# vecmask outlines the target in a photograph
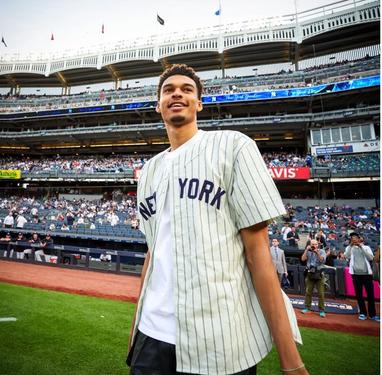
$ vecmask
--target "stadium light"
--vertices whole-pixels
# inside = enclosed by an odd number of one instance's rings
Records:
[[[92,144],[88,146],[92,148],[99,147],[107,147],[124,146],[129,146],[142,145],[146,145],[149,143],[145,142],[139,142],[135,143],[121,142],[123,143],[119,143],[101,144]]]
[[[29,150],[30,148],[31,147],[21,146],[0,146],[0,149],[9,149],[24,150]]]

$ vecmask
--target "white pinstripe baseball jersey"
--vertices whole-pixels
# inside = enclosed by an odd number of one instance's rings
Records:
[[[141,221],[149,249],[154,253],[157,232],[167,190],[171,201],[171,229],[174,266],[174,289],[175,311],[177,323],[176,346],[177,372],[217,375],[231,374],[248,368],[259,362],[272,348],[271,336],[252,284],[250,273],[246,265],[243,245],[239,230],[284,214],[285,210],[279,194],[254,141],[241,133],[230,131],[203,132],[199,140],[172,160],[171,169],[160,168],[165,153],[159,154],[149,161],[142,170],[138,188],[138,207]],[[135,333],[138,326],[146,287],[150,281],[153,264],[151,256],[138,306]]]

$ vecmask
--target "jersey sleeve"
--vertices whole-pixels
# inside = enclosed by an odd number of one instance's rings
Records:
[[[285,209],[279,193],[271,176],[266,166],[255,142],[249,139],[248,141],[241,147],[236,156],[233,166],[233,176],[230,200],[231,209],[234,213],[236,226],[239,230],[262,222],[270,220],[281,215],[285,214]]]

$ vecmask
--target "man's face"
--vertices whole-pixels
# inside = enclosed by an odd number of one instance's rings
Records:
[[[203,107],[201,102],[198,98],[198,92],[195,82],[189,77],[181,75],[172,75],[163,82],[160,93],[160,99],[157,104],[156,111],[161,114],[162,118],[166,125],[170,125],[179,127],[196,121],[196,116],[197,112],[201,111]]]
[[[351,236],[351,239],[350,240],[352,245],[359,245],[361,243],[361,239],[357,236]]]
[[[311,247],[318,248],[318,241],[316,240],[311,240]]]
[[[272,242],[272,246],[277,247],[279,245],[279,241],[277,239],[273,239]]]

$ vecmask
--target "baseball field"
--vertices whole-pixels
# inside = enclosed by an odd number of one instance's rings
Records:
[[[128,370],[124,363],[130,326],[135,304],[130,303],[64,293],[0,283],[0,337],[0,375],[71,375],[109,375],[128,374]],[[301,328],[304,344],[300,349],[311,375],[372,375],[380,373],[379,360],[380,345],[378,337],[359,336],[314,329]],[[274,351],[259,365],[259,375],[275,375],[280,373],[276,355]],[[12,321],[1,321],[5,318],[17,318]]]

